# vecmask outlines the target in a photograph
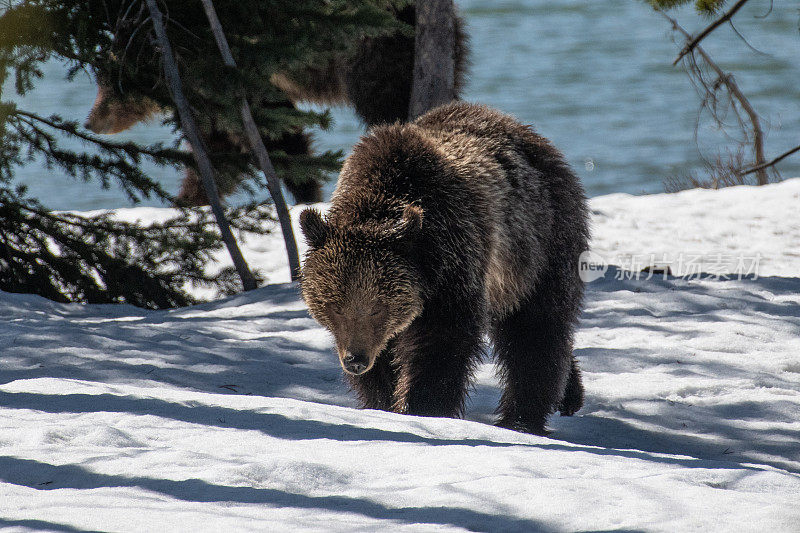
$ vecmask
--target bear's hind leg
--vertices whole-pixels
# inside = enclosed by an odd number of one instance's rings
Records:
[[[559,406],[559,411],[562,416],[571,416],[583,406],[584,396],[584,390],[581,376],[581,372],[576,359],[573,355],[570,372],[564,396]]]
[[[286,188],[293,196],[296,204],[306,204],[319,202],[323,201],[322,184],[325,180],[325,175],[321,170],[304,168],[298,171],[284,165],[282,168],[286,170],[283,182]],[[313,156],[310,136],[300,128],[285,132],[280,138],[273,140],[265,140],[265,145],[276,165],[280,165],[281,159],[277,158],[274,152],[282,152],[289,156]]]
[[[215,176],[219,195],[221,200],[233,193],[244,178],[242,173],[244,169],[228,164],[221,164],[219,157],[234,157],[243,153],[243,146],[238,138],[226,132],[213,127],[209,133],[203,135],[203,141],[217,171]],[[201,206],[210,204],[201,180],[194,168],[186,167],[180,190],[176,198],[176,204],[180,206]]]
[[[315,179],[310,179],[303,182],[299,182],[286,180],[284,183],[286,187],[294,198],[296,204],[307,204],[321,202],[323,198],[322,193],[322,189],[320,181]]]
[[[539,281],[539,290],[533,294],[514,312],[498,321],[493,333],[494,348],[500,368],[499,372],[504,389],[498,409],[500,426],[536,434],[547,434],[545,425],[549,415],[556,411],[564,398],[569,383],[569,398],[564,403],[565,411],[575,411],[582,398],[582,389],[579,372],[572,375],[575,381],[569,381],[573,365],[572,342],[574,324],[579,311],[580,293],[569,289],[552,277],[544,276]]]

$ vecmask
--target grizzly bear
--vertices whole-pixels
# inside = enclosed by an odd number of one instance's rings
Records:
[[[482,105],[452,103],[434,109],[411,123],[377,126],[357,144],[343,166],[326,218],[312,208],[301,213],[301,227],[309,246],[302,270],[301,292],[313,317],[332,333],[342,368],[363,407],[417,415],[453,417],[462,415],[470,379],[488,336],[493,345],[503,389],[497,425],[543,435],[547,418],[558,408],[564,416],[574,414],[584,402],[580,373],[572,351],[573,334],[581,307],[583,284],[579,276],[579,255],[588,248],[587,210],[583,188],[560,154],[548,141],[509,116]]]
[[[407,120],[413,76],[414,52],[414,36],[399,29],[380,35],[363,37],[350,48],[348,53],[335,56],[322,68],[301,67],[295,70],[274,74],[269,81],[286,95],[286,102],[264,103],[270,107],[291,107],[300,102],[328,105],[352,105],[366,126]],[[122,96],[116,85],[107,81],[108,74],[96,73],[98,90],[96,99],[84,125],[96,133],[117,133],[153,116],[161,110],[152,100]],[[239,132],[230,131],[211,117],[209,129],[200,133],[211,154],[247,155],[251,150],[246,140]],[[263,138],[268,151],[281,151],[290,156],[311,154],[311,138],[300,127],[276,139]],[[299,204],[322,201],[321,185],[325,176],[317,175],[290,176],[284,183]],[[455,20],[454,81],[456,95],[462,90],[468,61],[468,41],[462,20],[458,15]],[[185,205],[206,205],[208,201],[196,173],[188,167],[177,199]],[[234,192],[244,177],[236,168],[227,171],[218,168],[218,186],[222,197]],[[396,19],[411,26],[415,24],[415,2],[393,2],[387,7]],[[126,44],[128,35],[115,35],[114,41]]]

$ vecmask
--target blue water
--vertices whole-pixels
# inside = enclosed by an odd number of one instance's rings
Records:
[[[518,117],[555,142],[584,181],[589,196],[614,192],[645,193],[662,191],[664,178],[702,171],[702,161],[694,139],[699,100],[682,69],[671,65],[677,50],[666,22],[638,0],[553,0],[504,1],[464,0],[457,2],[467,20],[473,48],[473,66],[464,98],[492,105]],[[736,27],[758,51],[752,50],[726,26],[714,33],[704,46],[724,69],[733,72],[742,89],[765,120],[767,156],[775,155],[800,143],[800,43],[798,3],[778,0],[767,18],[756,18],[769,10],[769,0],[753,0],[735,17]],[[17,175],[47,206],[57,209],[94,209],[129,205],[123,194],[116,189],[102,190],[93,184],[85,185],[39,166],[28,166]],[[80,76],[72,83],[64,82],[62,65],[51,63],[40,86],[23,100],[24,106],[41,114],[84,120],[94,98],[94,86],[89,76]],[[332,129],[315,133],[316,148],[349,150],[364,131],[350,110],[335,109]],[[173,140],[170,130],[153,123],[139,126],[114,138],[146,142]],[[697,131],[707,157],[732,144],[706,120]],[[178,189],[180,174],[172,169],[148,169],[169,191]],[[706,22],[687,8],[674,13],[689,31],[699,30]],[[800,175],[800,155],[778,167],[784,177]]]

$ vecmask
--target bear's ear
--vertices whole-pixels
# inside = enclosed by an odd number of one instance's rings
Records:
[[[413,238],[422,229],[423,217],[423,209],[412,204],[409,204],[404,210],[401,218],[397,225],[395,230],[399,236],[406,238]]]
[[[392,231],[394,238],[394,249],[399,253],[411,261],[415,261],[419,258],[420,252],[418,238],[422,230],[423,216],[423,211],[420,207],[412,205],[408,205],[404,210],[402,217],[395,225]]]
[[[300,221],[301,229],[305,237],[307,242],[311,248],[320,248],[325,244],[329,235],[329,229],[319,212],[316,209],[310,208],[303,211],[300,216]]]

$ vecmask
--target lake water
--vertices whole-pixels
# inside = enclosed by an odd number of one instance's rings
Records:
[[[467,21],[473,49],[471,74],[464,98],[493,105],[535,126],[538,132],[550,138],[564,153],[582,179],[590,196],[619,192],[636,194],[662,191],[665,177],[702,171],[702,162],[694,139],[699,100],[682,69],[671,65],[679,47],[671,39],[668,24],[639,0],[610,0],[504,1],[464,0],[457,2]],[[736,26],[756,51],[752,50],[727,27],[721,27],[704,46],[724,69],[733,72],[742,89],[765,120],[767,156],[776,155],[800,142],[800,43],[798,3],[776,0],[769,16],[758,18],[769,10],[769,0],[758,0],[748,3],[735,18]],[[94,184],[83,184],[36,165],[18,171],[18,180],[28,185],[30,192],[54,209],[96,209],[129,205],[124,195],[116,189],[102,190]],[[89,76],[79,76],[73,83],[64,82],[62,66],[52,63],[36,90],[23,99],[24,107],[45,115],[58,114],[68,119],[84,120],[94,98],[95,88]],[[332,129],[315,133],[316,148],[349,150],[364,131],[350,110],[335,109]],[[170,130],[156,125],[141,125],[114,138],[147,142],[172,140]],[[698,132],[707,155],[727,145],[724,134],[704,121]],[[153,168],[148,170],[170,190],[178,189],[180,176],[176,171]],[[687,8],[674,13],[689,31],[695,31],[707,23]],[[778,167],[784,177],[800,175],[800,155]]]

